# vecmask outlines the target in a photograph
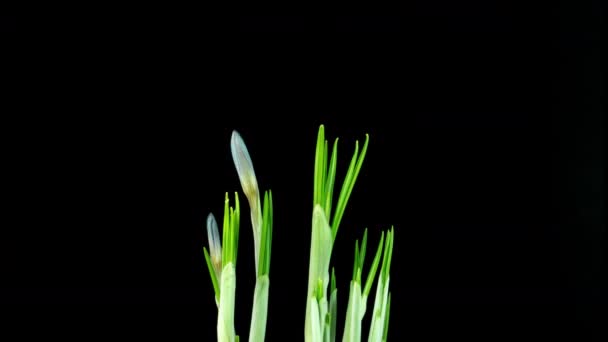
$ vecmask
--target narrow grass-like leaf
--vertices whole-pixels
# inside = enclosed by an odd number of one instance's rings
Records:
[[[394,229],[395,228],[391,227],[391,231],[390,248],[388,255],[387,267],[386,268],[386,273],[385,277],[389,277],[387,276],[389,275],[392,262],[393,247],[394,241]]]
[[[224,214],[223,219],[222,232],[223,236],[222,241],[223,241],[222,266],[223,267],[230,262],[228,255],[230,255],[230,241],[229,237],[230,231],[229,208],[229,199],[227,191],[225,197]]]
[[[307,342],[329,342],[335,338],[335,328],[332,328],[332,321],[335,322],[336,315],[332,311],[336,291],[335,278],[335,272],[332,268],[330,297],[329,308],[327,301],[328,270],[332,247],[349,199],[359,174],[366,155],[369,139],[367,133],[363,148],[359,151],[359,142],[355,141],[355,149],[336,202],[335,209],[333,208],[333,196],[336,175],[338,138],[334,142],[330,159],[328,142],[325,138],[324,126],[320,125],[318,132],[315,155],[313,203],[314,207],[309,274],[308,296],[305,327],[305,337]],[[356,310],[349,312],[350,317],[347,321],[354,319],[353,324],[345,332],[345,339],[360,341],[361,321],[365,313],[366,301],[378,268],[383,249],[386,244],[383,233],[362,293],[361,277],[365,262],[367,246],[367,228],[362,240],[356,240],[353,268],[353,283],[356,288],[356,295],[351,292],[349,299],[349,309],[353,306],[352,302],[356,301]],[[387,275],[389,265],[385,254],[381,274]],[[329,238],[325,235],[326,227],[329,232]],[[382,304],[383,298],[377,299]]]
[[[270,227],[269,226],[269,214],[270,216],[269,209],[268,194],[266,191],[265,196],[265,206],[268,206],[268,210],[267,208],[262,209],[266,212],[266,217],[264,218],[264,222],[263,224],[265,227],[263,232],[261,246],[264,246],[265,250],[263,254],[260,251],[260,259],[261,257],[260,263],[264,265],[260,267],[261,273],[260,275],[268,274],[269,261],[268,254],[269,242],[268,235]]]
[[[365,260],[367,241],[367,228],[365,228],[363,237],[360,250],[359,257],[361,273],[363,270]]]
[[[386,282],[390,269],[391,260],[392,256],[392,251],[393,233],[394,235],[393,229],[392,229],[387,232],[387,238],[385,244],[385,250],[384,252],[382,266],[381,271],[381,275],[384,281]]]
[[[240,229],[240,210],[239,197],[237,192],[234,193],[235,199],[235,203],[234,216],[233,225],[234,235],[235,245],[239,246],[238,245]],[[233,261],[236,266],[237,261],[238,249],[238,248],[234,248],[234,257]]]
[[[269,268],[269,252],[270,242],[269,238],[270,226],[270,206],[268,196],[268,192],[265,192],[265,206],[268,206],[268,209],[264,209],[267,213],[265,218],[264,223],[266,227],[263,237],[263,243],[266,247],[266,250],[264,254],[264,270],[263,274],[268,274]]]
[[[259,257],[260,259],[258,263],[258,277],[266,273],[266,253],[267,249],[266,236],[268,228],[268,214],[269,216],[268,192],[265,192],[264,197],[262,227],[262,237],[260,246],[260,250]]]
[[[355,143],[355,150],[348,169],[340,191],[336,208],[333,218],[332,225],[331,223],[333,237],[335,238],[340,223],[347,203],[346,203],[350,194],[347,194],[350,182],[355,169],[358,152],[358,140]]]
[[[214,290],[216,300],[219,300],[220,296],[220,290],[216,276],[215,270],[214,270],[211,259],[207,250],[204,246],[203,248],[204,254],[209,271]]]
[[[384,342],[387,341],[389,323],[390,313],[391,299],[391,295],[390,290],[388,294],[388,299],[386,304],[386,308],[384,320],[384,328],[383,337],[382,339]]]
[[[392,255],[394,236],[394,230],[392,227],[387,233],[387,237],[384,246],[382,267],[378,281],[374,307],[374,311],[370,327],[369,342],[382,342],[383,338],[385,335],[385,329],[387,329],[387,324],[385,321],[387,317],[388,293],[390,278],[389,274]]]
[[[358,141],[356,142],[355,151],[341,190],[335,215],[332,222],[332,231],[334,239],[336,235],[349,198],[351,194],[366,155],[369,139],[369,135],[366,134],[366,139],[362,150],[360,154],[358,154]]]
[[[379,242],[377,249],[376,254],[373,260],[370,270],[367,277],[365,286],[364,291],[364,296],[368,296],[371,289],[372,284],[379,264],[380,258],[382,255],[383,246],[384,242],[384,232],[382,232],[380,241]]]
[[[369,136],[370,135],[366,134],[366,139],[363,147],[358,157],[357,164],[355,170],[352,181],[350,184],[349,195],[353,188],[356,180],[357,179],[361,169],[363,162],[365,158],[368,146],[369,140]]]
[[[331,214],[333,195],[334,185],[336,173],[337,163],[337,156],[338,138],[336,138],[334,142],[333,147],[331,158],[329,164],[329,168],[327,174],[327,182],[325,188],[325,204],[324,206],[327,219],[331,222]]]
[[[323,188],[324,184],[322,184],[323,178],[323,163],[324,155],[323,157],[324,149],[324,140],[325,142],[324,133],[324,126],[320,125],[318,133],[315,157],[314,187],[313,206],[317,204],[321,204],[322,199]]]
[[[332,271],[332,283],[334,283],[330,296],[329,312],[330,318],[330,330],[329,334],[330,338],[330,342],[335,342],[336,335],[337,317],[337,290],[335,287],[335,277]]]
[[[271,258],[272,245],[273,227],[273,206],[272,193],[269,189],[268,194],[269,199],[268,204],[269,208],[268,223],[266,238],[267,249],[266,254],[267,263],[266,264],[266,274],[269,274]]]
[[[355,250],[353,266],[353,271],[352,280],[355,281],[356,281],[359,268],[359,255],[358,240],[356,240],[355,246]]]
[[[323,205],[325,204],[326,192],[327,173],[328,153],[328,144],[327,140],[324,140],[323,155],[321,168],[322,172],[322,176],[320,182],[321,186],[321,190],[319,200],[319,204]]]
[[[234,210],[231,206],[229,209],[230,216],[229,214],[229,222],[230,226],[229,231],[229,238],[228,243],[229,243],[231,247],[230,251],[229,260],[234,263],[235,246],[234,245],[235,233],[234,229],[235,223],[235,217]]]
[[[388,297],[390,281],[390,277],[387,277],[387,280],[383,288],[383,293],[381,311],[381,318],[379,322],[379,341],[382,341],[382,336],[384,335],[384,331],[386,316],[386,310],[388,302]]]
[[[273,221],[272,195],[270,191],[266,191],[264,195],[262,234],[262,238],[260,248],[260,252],[259,256],[260,258],[258,272],[258,276],[265,275],[269,274],[270,260],[271,255],[272,233],[272,219]]]
[[[352,174],[349,178],[349,182],[347,183],[348,189],[346,190],[343,208],[342,213],[345,208],[353,189],[364,160],[367,150],[369,139],[369,135],[366,134],[366,140],[362,150],[358,157],[356,165]],[[335,228],[336,234],[339,227],[340,222],[341,218],[337,222]],[[353,158],[353,160],[356,156],[356,152]],[[358,141],[357,146],[358,148]]]
[[[335,268],[332,268],[331,283],[330,289],[329,312],[328,310],[329,325],[325,334],[325,339],[327,342],[331,342],[335,341],[336,332],[337,310],[337,293],[335,272]]]

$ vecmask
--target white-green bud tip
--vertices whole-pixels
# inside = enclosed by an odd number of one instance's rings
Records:
[[[258,198],[258,192],[259,193],[257,181],[254,170],[252,161],[246,146],[241,136],[237,131],[233,131],[231,139],[231,151],[234,163],[242,186],[244,192],[250,202],[252,202]]]
[[[211,257],[212,264],[215,272],[218,279],[220,279],[222,267],[222,247],[218,229],[218,225],[214,216],[211,212],[207,218],[207,229],[209,245]]]

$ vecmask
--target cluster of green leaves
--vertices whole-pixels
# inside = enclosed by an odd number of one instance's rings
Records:
[[[244,141],[238,132],[234,131],[231,138],[231,151],[235,167],[237,171],[241,185],[249,203],[254,242],[254,258],[256,270],[256,282],[249,339],[251,341],[263,341],[265,337],[270,280],[269,278],[272,242],[273,216],[272,194],[270,190],[264,193],[264,199],[263,206],[260,206],[259,189],[251,157]]]
[[[367,229],[365,229],[364,234],[361,245],[361,248],[359,248],[359,240],[356,240],[355,247],[355,254],[352,280],[357,282],[361,285],[361,281],[365,258],[367,241]],[[382,232],[380,240],[368,275],[365,284],[364,295],[365,293],[366,298],[371,288],[379,263],[382,251],[382,247],[384,239],[384,232]]]
[[[358,239],[355,245],[355,254],[352,279],[351,283],[343,341],[348,342],[357,342],[361,340],[362,321],[366,311],[367,301],[381,256],[383,260],[382,266],[379,277],[377,293],[375,299],[374,312],[370,328],[368,341],[373,342],[379,342],[386,341],[388,329],[388,317],[390,309],[390,292],[387,299],[383,295],[388,288],[390,265],[392,257],[394,234],[393,228],[387,232],[386,242],[384,239],[384,232],[383,232],[363,290],[361,289],[363,268],[365,257],[365,252],[367,241],[367,230],[366,228],[360,249]]]
[[[227,192],[225,195],[225,201],[222,232],[223,236],[222,241],[210,241],[210,247],[213,255],[209,254],[207,248],[203,247],[204,255],[209,271],[215,294],[216,300],[220,299],[220,284],[219,280],[221,273],[217,271],[217,263],[221,265],[220,270],[229,263],[231,263],[236,266],[238,247],[240,216],[240,208],[238,195],[235,191],[235,208],[229,206],[229,197]],[[212,214],[210,213],[207,224],[207,228],[211,236],[218,236],[217,228],[217,224]],[[217,246],[219,242],[219,251]],[[216,239],[216,237],[211,238]]]
[[[272,194],[270,190],[264,193],[264,199],[262,220],[261,239],[259,255],[258,271],[256,280],[256,284],[254,292],[254,299],[250,332],[249,341],[264,341],[267,317],[270,279],[269,278],[272,241],[273,217],[273,213]]]
[[[330,260],[337,232],[366,155],[369,139],[368,134],[361,151],[357,142],[334,208],[333,203],[338,153],[338,138],[334,141],[330,157],[328,151],[328,142],[325,138],[324,126],[321,125],[318,132],[315,158],[313,204],[310,259],[305,328],[305,341],[310,342],[334,342],[336,337],[337,305],[337,291],[335,269],[329,277]],[[231,139],[232,157],[244,192],[249,202],[254,242],[254,257],[256,269],[256,281],[249,341],[264,341],[267,317],[273,224],[273,200],[271,191],[264,192],[263,206],[260,199],[257,181],[250,156],[243,140],[235,130]],[[389,275],[393,246],[394,233],[392,227],[385,236],[383,232],[363,288],[363,274],[367,245],[367,228],[360,243],[356,240],[353,271],[343,341],[359,342],[361,338],[361,322],[366,310],[366,303],[382,257],[382,263],[375,297],[375,301],[369,335],[369,342],[386,342],[390,308]],[[234,331],[234,314],[236,279],[235,269],[238,253],[240,210],[238,194],[235,193],[235,207],[230,207],[228,193],[225,200],[221,242],[215,217],[211,213],[207,220],[210,253],[204,247],[204,253],[218,306],[218,342],[238,342],[239,338]]]
[[[318,133],[315,157],[312,228],[308,294],[305,328],[305,338],[307,342],[335,342],[337,313],[337,292],[334,269],[332,270],[331,285],[329,278],[329,267],[334,242],[348,202],[361,169],[367,150],[369,139],[367,134],[363,148],[359,152],[359,143],[355,142],[355,148],[334,209],[333,201],[338,153],[338,139],[334,140],[331,156],[323,125],[320,125]],[[388,231],[386,240],[383,232],[363,287],[363,274],[367,245],[367,228],[359,245],[358,239],[355,244],[355,256],[343,341],[356,342],[361,341],[361,323],[365,314],[367,301],[382,257],[383,262],[379,277],[378,287],[380,292],[376,296],[369,341],[377,342],[386,341],[387,324],[379,337],[377,333],[379,323],[388,324],[389,297],[385,298],[384,293],[388,288],[388,274],[392,252],[393,230]]]
[[[250,156],[244,141],[238,133],[234,131],[231,138],[231,150],[233,159],[243,191],[247,197],[250,207],[252,227],[254,239],[254,259],[257,273],[249,341],[263,341],[265,337],[265,332],[267,317],[268,296],[273,224],[273,208],[271,191],[265,191],[263,206],[260,206],[258,185]],[[230,207],[228,193],[225,200],[222,235],[221,241],[214,215],[210,213],[207,220],[207,226],[210,254],[206,248],[203,249],[215,295],[216,303],[218,307],[218,320],[217,327],[218,341],[225,342],[232,342],[240,340],[234,329],[234,315],[236,280],[236,266],[238,251],[240,216],[239,194],[235,193],[235,207]]]
[[[335,341],[337,313],[337,290],[334,270],[332,270],[331,285],[328,293],[327,288],[329,281],[329,266],[334,242],[349,199],[361,169],[367,150],[369,139],[367,134],[363,148],[359,152],[359,142],[355,142],[355,148],[334,209],[332,206],[338,154],[338,139],[335,139],[330,157],[328,142],[325,138],[325,128],[321,125],[318,133],[315,157],[313,203],[313,210],[308,295],[305,326],[305,340],[309,342]],[[384,237],[383,232],[363,290],[361,289],[364,263],[367,246],[367,228],[360,244],[358,240],[355,245],[355,258],[344,335],[343,341],[360,341],[361,321],[365,312],[366,302],[378,268],[383,249]],[[390,253],[385,246],[384,258],[389,258]],[[392,233],[388,232],[391,240],[390,249],[392,252]]]
[[[327,220],[331,222],[332,238],[335,238],[345,210],[366,155],[370,135],[366,135],[366,140],[360,153],[359,151],[359,142],[355,141],[355,149],[340,192],[332,221],[331,209],[336,172],[338,153],[338,137],[334,142],[330,159],[328,159],[328,142],[325,138],[325,133],[324,126],[321,125],[318,132],[315,159],[314,185],[313,206],[318,204],[324,209]]]
[[[258,276],[268,275],[270,271],[271,250],[272,244],[273,213],[272,196],[272,191],[266,191],[264,195],[263,213],[262,220],[261,240],[259,256],[258,272]]]
[[[368,341],[373,342],[387,341],[389,321],[391,296],[389,289],[390,277],[390,270],[393,250],[394,236],[394,229],[392,228],[388,231],[384,249],[383,262],[378,281],[377,290],[375,296],[375,301]]]

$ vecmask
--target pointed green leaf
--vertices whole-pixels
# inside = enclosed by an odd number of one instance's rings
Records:
[[[314,186],[313,206],[317,204],[321,204],[322,199],[323,187],[324,185],[322,184],[323,178],[324,141],[325,141],[324,134],[324,126],[320,125],[318,133],[316,149],[315,158],[315,163]]]
[[[325,188],[325,211],[328,221],[332,220],[331,219],[332,200],[333,196],[334,185],[336,173],[337,161],[337,154],[338,138],[336,138],[333,145],[333,149],[329,165],[329,169],[327,173],[327,182]]]
[[[321,168],[321,177],[320,181],[321,189],[318,200],[320,201],[317,203],[323,206],[325,204],[326,194],[326,190],[325,188],[327,180],[327,175],[328,149],[328,145],[327,140],[324,140],[323,154]]]
[[[388,299],[386,304],[386,308],[384,320],[384,331],[382,340],[385,341],[387,341],[388,332],[389,322],[390,313],[391,299],[391,295],[390,290],[388,294]]]
[[[342,187],[339,197],[335,215],[332,222],[332,231],[334,239],[336,235],[349,198],[351,194],[365,157],[369,140],[369,135],[366,134],[366,140],[360,155],[358,154],[359,146],[357,141],[355,145],[355,150],[344,181]]]
[[[264,194],[262,226],[261,236],[260,251],[258,256],[260,260],[258,260],[258,276],[265,274],[266,270],[266,251],[267,247],[266,240],[266,235],[268,228],[268,217],[269,213],[268,194],[266,191]]]
[[[356,240],[355,249],[354,259],[353,266],[353,271],[352,280],[355,281],[356,281],[359,267],[359,255],[358,240]]]
[[[340,191],[336,208],[333,218],[332,225],[332,229],[333,237],[335,238],[340,223],[350,194],[347,194],[351,180],[356,165],[356,161],[358,153],[358,141],[356,141],[355,146],[355,150],[348,169]]]
[[[235,199],[235,204],[234,215],[233,226],[235,246],[238,246],[239,237],[240,229],[240,210],[239,197],[237,192],[234,193]],[[238,248],[234,248],[234,264],[236,265],[237,262]]]
[[[330,316],[330,332],[329,334],[330,338],[330,342],[335,342],[336,335],[337,315],[337,290],[334,285],[330,296],[329,314]],[[335,276],[331,278],[335,280]],[[333,271],[332,274],[333,275]]]
[[[271,258],[272,245],[273,227],[273,204],[272,193],[269,189],[269,205],[268,226],[266,234],[266,242],[267,246],[266,259],[267,259],[266,266],[266,274],[269,274]]]
[[[394,235],[393,229],[392,229],[387,232],[387,238],[385,244],[385,248],[383,258],[381,273],[381,275],[385,282],[388,277],[392,257],[392,253],[393,233]]]
[[[230,254],[230,250],[231,246],[229,237],[230,231],[229,208],[229,201],[228,194],[227,191],[225,195],[224,212],[222,229],[223,239],[222,237],[223,244],[222,267],[223,267],[230,262],[228,255]]]
[[[380,241],[379,242],[377,249],[376,254],[373,260],[370,270],[367,277],[364,292],[364,296],[368,296],[378,267],[381,255],[383,249],[384,237],[384,232],[382,232]]]
[[[220,294],[220,290],[216,276],[212,263],[211,259],[207,250],[204,246],[203,248],[204,254],[209,271],[209,272],[214,290],[215,296],[217,300],[219,300]]]
[[[365,259],[366,252],[367,238],[367,228],[365,228],[363,237],[359,254],[359,258],[360,264],[359,266],[361,270],[362,273],[363,271],[363,270]]]

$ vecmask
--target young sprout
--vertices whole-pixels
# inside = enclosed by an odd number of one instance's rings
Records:
[[[363,147],[359,153],[359,143],[355,141],[355,149],[334,209],[333,202],[337,160],[337,148],[338,138],[334,141],[331,157],[328,158],[328,142],[325,138],[324,126],[320,125],[318,132],[314,168],[313,209],[309,271],[308,298],[307,303],[305,325],[305,342],[317,342],[335,339],[335,300],[335,288],[328,294],[327,289],[329,282],[329,267],[333,245],[346,207],[366,155],[369,138],[367,134]]]
[[[211,212],[207,218],[207,229],[209,248],[211,252],[211,257],[205,246],[203,249],[205,257],[214,289],[216,301],[216,304],[219,305],[218,301],[219,301],[220,286],[222,267],[222,247],[219,235],[218,227],[214,216]]]
[[[211,255],[211,262],[217,279],[220,279],[221,275],[222,263],[222,248],[217,223],[214,216],[211,212],[207,218],[207,230],[208,236],[209,248]]]
[[[216,304],[218,308],[218,321],[217,325],[218,341],[235,341],[237,338],[234,328],[234,310],[235,300],[236,278],[235,270],[236,264],[239,232],[240,210],[238,196],[235,192],[235,207],[230,207],[228,193],[226,193],[224,211],[223,227],[222,229],[223,237],[220,241],[218,226],[214,216],[210,213],[207,218],[207,230],[209,243],[210,255],[206,248],[203,248],[205,258],[207,263],[215,294]]]
[[[237,131],[233,131],[231,138],[231,152],[235,167],[237,171],[242,188],[249,202],[251,213],[251,217],[254,239],[254,245],[256,272],[258,271],[259,263],[259,257],[260,243],[262,232],[262,210],[260,201],[260,197],[257,180],[251,159],[247,148],[241,136]]]
[[[394,236],[394,229],[392,226],[386,236],[382,264],[378,280],[375,297],[375,300],[370,327],[368,342],[383,342],[387,340],[388,330],[388,322],[390,314],[390,294],[389,290],[390,276],[390,269],[392,257]]]
[[[329,268],[334,242],[346,208],[366,155],[369,138],[367,134],[361,151],[357,140],[342,186],[334,192],[336,181],[338,139],[336,138],[330,151],[322,124],[318,131],[315,159],[312,226],[305,322],[305,342],[335,342],[337,333],[337,292],[335,272],[333,268],[330,277]],[[270,190],[264,192],[262,202],[252,161],[245,143],[237,131],[233,131],[231,138],[231,153],[243,191],[249,203],[254,242],[254,257],[256,276],[249,336],[249,341],[261,342],[265,341],[270,280],[269,276],[271,256],[273,221],[273,196]],[[390,279],[390,265],[392,256],[394,233],[392,227],[385,236],[383,232],[370,268],[365,277],[364,268],[367,245],[367,228],[360,243],[356,241],[354,263],[343,336],[344,342],[361,342],[361,323],[366,311],[367,299],[375,278],[379,274],[368,342],[386,342],[388,330],[391,296],[388,290]],[[221,234],[215,217],[209,213],[206,222],[209,247],[203,249],[214,291],[218,313],[217,332],[218,342],[239,342],[239,337],[234,330],[234,320],[237,256],[240,220],[239,198],[235,192],[235,207],[230,207],[228,193],[226,193]],[[378,270],[382,258],[382,267]]]
[[[269,276],[271,250],[273,211],[271,190],[265,192],[263,206],[260,200],[260,193],[252,161],[247,148],[239,132],[233,131],[231,139],[231,151],[233,159],[243,190],[249,202],[254,239],[254,246],[256,273],[256,286],[254,292],[254,299],[249,341],[264,341],[267,317],[268,295],[270,281]]]
[[[384,231],[382,234],[368,275],[365,283],[365,287],[362,289],[363,281],[363,268],[365,259],[367,240],[367,230],[366,228],[363,238],[360,249],[358,239],[355,245],[355,256],[352,279],[350,287],[349,300],[347,309],[347,313],[343,338],[343,342],[361,342],[361,326],[362,320],[366,312],[367,300],[382,254],[384,238]]]

